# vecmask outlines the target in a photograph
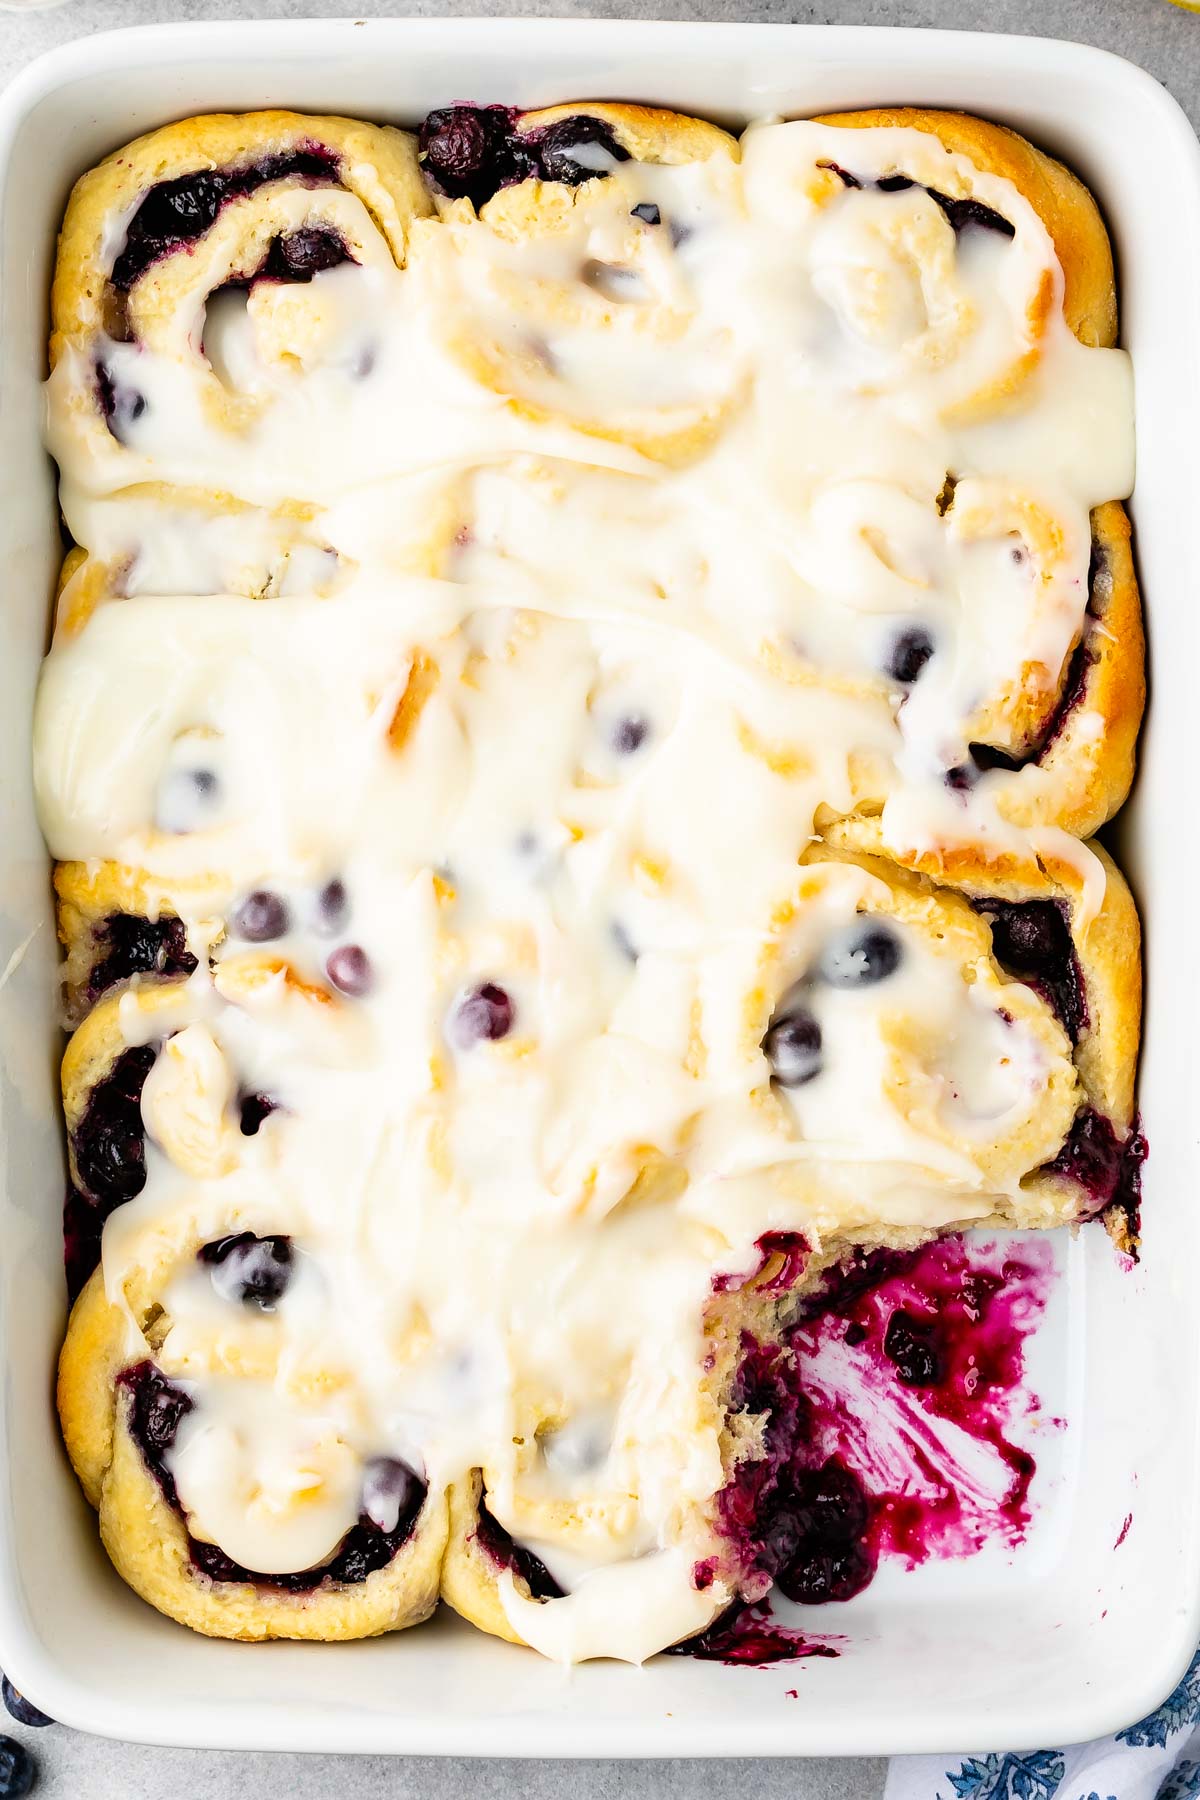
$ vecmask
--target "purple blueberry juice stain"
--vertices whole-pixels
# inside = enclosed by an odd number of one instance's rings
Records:
[[[92,1090],[82,1115],[72,1132],[76,1182],[68,1196],[64,1222],[68,1265],[76,1280],[89,1257],[93,1268],[98,1259],[100,1234],[106,1217],[118,1206],[138,1196],[146,1182],[145,1139],[140,1107],[142,1087],[157,1054],[153,1045],[129,1047],[119,1055],[108,1073]]]
[[[772,1617],[768,1602],[738,1602],[724,1612],[702,1633],[668,1649],[667,1654],[686,1655],[701,1660],[722,1662],[728,1665],[761,1668],[783,1661],[794,1661],[809,1658],[835,1658],[841,1654],[829,1637],[816,1638],[785,1626]]]
[[[1009,1248],[952,1237],[878,1263],[876,1281],[852,1277],[851,1291],[816,1307],[792,1335],[791,1346],[808,1416],[807,1458],[834,1456],[857,1478],[869,1500],[863,1545],[871,1558],[898,1557],[911,1567],[931,1557],[972,1555],[994,1538],[1014,1546],[1024,1539],[1030,1520],[1029,1493],[1036,1467],[1034,1458],[1013,1435],[1038,1402],[1023,1390],[1025,1341],[1041,1320],[1055,1274],[1053,1246],[1039,1241]]]
[[[268,1095],[256,1092],[248,1092],[239,1097],[239,1124],[242,1135],[255,1136],[266,1118],[279,1108],[279,1102]]]
[[[181,919],[165,917],[154,920],[126,913],[113,913],[93,927],[93,945],[99,956],[88,977],[86,990],[89,1001],[93,1001],[111,987],[138,974],[185,976],[192,974],[197,966],[197,959],[187,948],[185,927]]]
[[[368,1464],[364,1475],[363,1510],[332,1556],[319,1566],[291,1573],[263,1573],[247,1569],[224,1554],[217,1545],[186,1536],[192,1567],[213,1581],[247,1583],[264,1589],[302,1595],[324,1587],[355,1585],[389,1564],[412,1536],[427,1493],[426,1482],[399,1460],[379,1458]],[[166,1502],[183,1521],[184,1517],[175,1481],[167,1461],[183,1418],[194,1409],[195,1401],[148,1360],[124,1369],[117,1377],[117,1387],[129,1396],[128,1428]],[[388,1517],[396,1520],[389,1530],[377,1523],[383,1487],[387,1489]],[[387,1463],[386,1479],[380,1475],[380,1465]]]

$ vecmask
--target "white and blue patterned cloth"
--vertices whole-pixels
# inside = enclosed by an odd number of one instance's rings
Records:
[[[1022,1754],[1003,1753],[892,1758],[883,1800],[1200,1800],[1200,1651],[1182,1680],[1158,1709],[1140,1722],[1112,1736],[1086,1744]]]

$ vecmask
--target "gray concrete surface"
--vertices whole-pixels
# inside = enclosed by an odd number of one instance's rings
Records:
[[[558,1800],[565,1789],[573,1800],[879,1800],[886,1766],[878,1760],[649,1762],[528,1762],[246,1755],[153,1749],[99,1741],[59,1727],[34,1733],[13,1724],[11,1734],[28,1742],[39,1758],[38,1800],[119,1800],[150,1793],[186,1800],[327,1800],[353,1794],[356,1800],[417,1800]],[[689,18],[773,22],[881,24],[1020,32],[1092,43],[1131,58],[1163,81],[1185,107],[1194,125],[1200,123],[1200,19],[1161,0],[831,0],[821,6],[770,0],[744,6],[737,0],[471,0],[372,0],[361,10],[373,16],[456,14]],[[0,86],[43,49],[100,30],[155,21],[323,17],[352,11],[337,0],[62,0],[48,8],[0,0]]]

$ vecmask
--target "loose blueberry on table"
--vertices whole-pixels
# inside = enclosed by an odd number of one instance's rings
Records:
[[[7,1736],[0,1736],[0,1800],[19,1800],[31,1790],[36,1776],[36,1765],[33,1758],[24,1745]]]
[[[5,1707],[16,1721],[28,1727],[35,1728],[47,1727],[55,1722],[51,1717],[40,1710],[14,1687],[5,1673],[0,1679],[0,1689]]]

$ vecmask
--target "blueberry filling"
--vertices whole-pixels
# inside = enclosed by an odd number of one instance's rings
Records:
[[[972,198],[953,198],[931,187],[923,189],[940,208],[957,236],[970,226],[992,230],[1009,239],[1015,237],[1015,227],[997,211]],[[894,174],[867,183],[831,161],[818,165],[836,173],[847,188],[861,189],[865,186],[873,186],[880,192],[891,193],[909,190],[917,184],[912,179],[901,174]]]
[[[105,361],[99,360],[96,364],[96,385],[99,404],[111,435],[122,444],[128,443],[130,429],[146,412],[148,404],[144,395],[120,382]]]
[[[165,917],[154,920],[128,913],[113,913],[93,927],[93,942],[103,953],[90,972],[87,984],[88,997],[93,1000],[112,986],[137,974],[190,975],[197,968],[197,958],[187,949],[185,927],[181,919]]]
[[[1137,1121],[1127,1138],[1119,1140],[1109,1120],[1091,1107],[1084,1107],[1076,1116],[1064,1146],[1046,1169],[1073,1180],[1082,1186],[1091,1200],[1091,1210],[1098,1213],[1114,1206],[1124,1213],[1134,1237],[1138,1232],[1141,1198],[1141,1167],[1148,1153],[1148,1145]]]
[[[269,1096],[259,1093],[246,1093],[241,1096],[239,1102],[239,1123],[241,1133],[246,1136],[253,1136],[257,1134],[264,1120],[274,1111],[278,1109],[279,1103]]]
[[[731,1410],[764,1418],[762,1458],[740,1462],[716,1501],[723,1534],[739,1546],[752,1565],[774,1581],[787,1597],[810,1605],[851,1598],[870,1582],[876,1561],[868,1540],[872,1505],[859,1479],[837,1456],[823,1457],[813,1444],[811,1406],[798,1386],[788,1353],[743,1334],[741,1359],[730,1397]]]
[[[457,1043],[465,1049],[480,1041],[497,1041],[508,1035],[515,1020],[515,1009],[512,999],[504,989],[492,982],[485,982],[467,994],[460,1002],[453,1018],[452,1033]]]
[[[605,173],[588,151],[593,146],[619,162],[629,158],[603,121],[583,115],[561,119],[539,131],[523,134],[516,130],[517,112],[502,106],[461,104],[431,112],[420,127],[420,158],[428,178],[440,192],[452,198],[469,198],[478,209],[500,189],[534,176],[574,186]]]
[[[849,989],[876,984],[890,977],[900,965],[902,954],[900,942],[891,930],[881,924],[856,928],[845,934],[826,949],[819,966],[820,977],[834,988]]]
[[[248,195],[267,183],[289,177],[312,183],[336,179],[340,162],[330,151],[312,144],[302,149],[275,154],[242,168],[195,172],[156,184],[148,190],[128,226],[124,246],[113,267],[111,281],[118,290],[128,291],[152,263],[183,245],[195,242],[211,228],[223,206],[230,200]]]
[[[198,1253],[199,1260],[209,1268],[213,1288],[221,1298],[253,1306],[264,1312],[273,1311],[289,1285],[293,1266],[292,1240],[286,1236],[259,1237],[250,1232],[242,1232],[204,1245]]]
[[[1073,651],[1067,667],[1065,679],[1054,709],[1034,744],[1025,751],[1015,754],[986,744],[976,743],[969,744],[969,760],[948,771],[944,778],[946,785],[956,791],[967,791],[974,786],[981,774],[994,769],[1016,772],[1028,765],[1038,763],[1062,733],[1069,715],[1080,705],[1085,695],[1089,670],[1096,657],[1084,635]]]
[[[901,1307],[891,1313],[884,1340],[884,1353],[895,1366],[901,1383],[910,1387],[926,1387],[939,1384],[943,1379],[944,1367],[934,1320],[921,1318]]]
[[[230,929],[232,934],[252,942],[266,942],[276,940],[287,933],[290,923],[289,910],[281,897],[267,890],[257,890],[247,895],[234,909],[230,916]]]
[[[80,1187],[102,1217],[141,1192],[146,1180],[144,1131],[140,1102],[143,1085],[156,1056],[155,1047],[149,1045],[126,1048],[118,1057],[108,1075],[93,1088],[82,1116],[72,1133],[75,1167]]]
[[[886,666],[886,672],[898,683],[907,686],[914,684],[925,665],[934,654],[934,644],[931,636],[923,627],[913,627],[899,634],[891,647]]]
[[[972,903],[991,925],[993,954],[1002,968],[1026,982],[1046,999],[1074,1043],[1089,1020],[1083,978],[1069,926],[1067,908],[1064,902],[1049,901],[1009,902],[981,898]]]
[[[474,1537],[480,1547],[496,1567],[511,1570],[527,1587],[532,1597],[540,1601],[564,1597],[564,1591],[541,1560],[529,1549],[517,1543],[496,1519],[488,1507],[485,1499],[480,1498]]]
[[[771,1067],[772,1079],[785,1088],[799,1087],[814,1079],[821,1071],[822,1036],[820,1026],[812,1014],[802,1007],[784,1002],[786,1007],[775,1014],[762,1041],[761,1047]]]
[[[427,1492],[426,1484],[403,1464],[392,1464],[409,1476],[403,1488],[395,1474],[375,1476],[376,1463],[369,1463],[365,1472],[363,1510],[335,1553],[324,1565],[292,1573],[261,1574],[236,1563],[215,1545],[187,1536],[192,1566],[215,1581],[250,1583],[291,1593],[309,1593],[324,1585],[353,1585],[388,1565],[412,1535]],[[117,1383],[129,1396],[129,1429],[168,1504],[181,1515],[176,1486],[165,1459],[175,1441],[180,1422],[193,1406],[193,1401],[147,1360],[121,1372]],[[382,1511],[381,1489],[385,1486],[389,1493],[389,1517],[394,1511],[395,1525],[384,1530],[366,1508]]]
[[[657,226],[661,224],[661,215],[659,206],[652,202],[640,202],[631,209],[631,216],[650,226]]]

